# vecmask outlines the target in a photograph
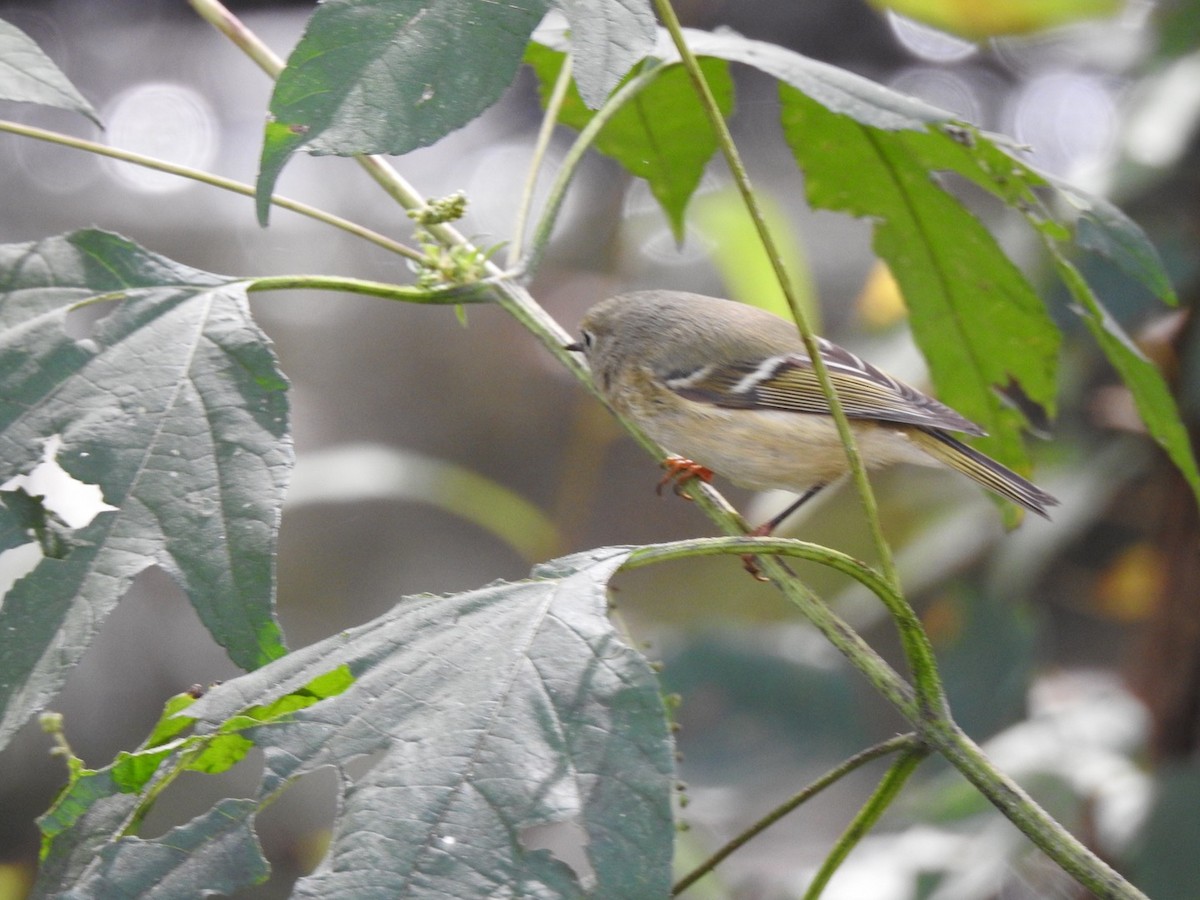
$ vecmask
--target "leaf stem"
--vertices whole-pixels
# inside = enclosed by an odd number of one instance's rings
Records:
[[[742,846],[832,784],[869,762],[893,752],[920,747],[914,734],[909,733],[883,741],[852,756],[820,776],[727,843],[674,885],[670,896],[677,896],[714,869],[722,861]]]
[[[287,275],[255,278],[247,282],[247,292],[299,289],[327,290],[370,295],[386,299],[415,303],[456,305],[460,304],[489,302],[490,298],[485,296],[487,284],[482,282],[432,289],[352,278],[320,275]]]
[[[571,81],[572,58],[569,52],[565,57],[548,100],[526,177],[518,212],[509,246],[508,267],[515,268],[520,262],[526,227],[533,202],[538,176],[545,158],[554,129]]]
[[[723,538],[704,538],[638,547],[632,552],[624,568],[635,568],[657,562],[697,555],[757,555],[764,572],[770,575],[784,595],[799,607],[803,615],[908,719],[915,724],[924,720],[922,708],[914,698],[912,688],[860,635],[818,598],[775,557],[780,556],[795,556],[824,564],[850,575],[873,591],[882,588],[883,596],[894,596],[894,592],[878,574],[863,564],[839,552],[802,541],[780,538],[760,538],[739,535]]]
[[[741,536],[720,538],[704,538],[642,546],[635,550],[625,565],[628,569],[681,557],[734,554],[742,556],[768,554],[801,558],[820,564],[852,577],[878,597],[895,622],[910,665],[924,672],[927,679],[935,683],[938,694],[942,691],[933,649],[919,620],[901,594],[880,573],[853,557],[824,546],[794,539]]]
[[[876,823],[890,804],[896,799],[903,787],[918,765],[929,753],[928,748],[913,741],[890,767],[871,796],[832,848],[804,895],[804,900],[817,900],[837,869],[861,839]]]
[[[185,178],[224,190],[250,197],[256,195],[253,186],[212,173],[81,138],[1,119],[0,131],[57,144]],[[340,229],[414,261],[420,261],[422,257],[418,251],[356,223],[307,204],[274,194],[271,201],[274,205],[308,217]]]
[[[560,163],[556,177],[549,191],[529,248],[525,255],[523,267],[528,273],[535,270],[548,243],[568,188],[586,152],[594,142],[602,129],[631,98],[654,81],[660,73],[662,66],[648,67],[621,86],[594,115],[580,132]]]

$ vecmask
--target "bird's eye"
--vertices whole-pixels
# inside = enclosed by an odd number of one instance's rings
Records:
[[[594,339],[592,334],[587,331],[581,331],[581,341],[572,342],[565,347],[568,351],[586,353],[590,351],[592,347]]]

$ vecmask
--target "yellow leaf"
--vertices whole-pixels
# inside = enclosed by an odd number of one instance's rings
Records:
[[[1003,35],[1025,34],[1048,29],[1078,20],[1108,16],[1116,13],[1122,6],[1121,0],[871,0],[876,7],[887,9],[934,27],[974,40]]]
[[[873,328],[884,328],[894,324],[907,316],[907,309],[900,289],[888,266],[883,261],[877,261],[869,274],[857,301],[860,317],[863,323]]]

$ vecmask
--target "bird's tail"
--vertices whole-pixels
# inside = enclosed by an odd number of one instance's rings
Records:
[[[1047,508],[1059,505],[1059,500],[1001,464],[942,431],[935,429],[917,428],[910,431],[910,436],[919,447],[939,461],[971,478],[988,489],[1021,506],[1049,519]]]

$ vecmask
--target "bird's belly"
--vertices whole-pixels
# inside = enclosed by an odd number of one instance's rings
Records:
[[[673,416],[660,417],[650,434],[667,449],[705,466],[741,486],[755,490],[778,489],[802,491],[815,485],[830,483],[848,472],[848,462],[832,417],[779,411],[728,409],[708,406],[703,412],[704,427],[696,428],[696,420],[689,417],[686,429]],[[870,469],[901,462],[936,465],[936,461],[909,441],[904,429],[871,422],[850,421],[860,454]]]

